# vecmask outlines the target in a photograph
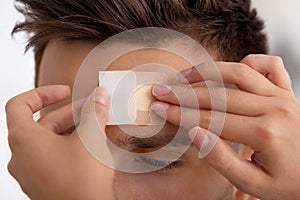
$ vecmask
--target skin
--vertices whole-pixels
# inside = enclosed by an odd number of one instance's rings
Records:
[[[204,199],[218,199],[223,198],[228,189],[229,185],[228,181],[212,168],[204,161],[197,159],[197,152],[195,147],[191,147],[189,151],[181,158],[184,166],[174,170],[164,171],[163,173],[155,172],[139,175],[128,174],[119,172],[114,172],[114,182],[113,187],[115,192],[114,194],[116,199],[120,199],[127,197],[139,199],[143,197],[143,199],[172,199],[176,198],[197,199],[201,196]],[[73,88],[74,77],[81,63],[93,47],[98,44],[94,43],[79,42],[63,43],[54,41],[48,45],[43,57],[39,77],[39,86],[58,83],[60,82],[69,85]],[[119,58],[108,67],[109,70],[129,70],[134,67],[142,64],[151,63],[160,63],[169,66],[178,71],[191,65],[183,59],[173,54],[158,50],[147,49],[133,52]],[[118,137],[122,137],[123,134],[118,131],[117,127],[111,126],[106,128],[106,135],[114,142],[117,138],[111,136],[118,134]],[[169,124],[164,128],[169,132],[174,132],[174,125]],[[44,114],[62,105],[60,104],[48,108],[42,113]],[[63,104],[69,103],[71,99],[66,99]],[[167,189],[165,185],[172,186]],[[197,178],[198,175],[201,179]],[[181,180],[180,182],[175,180]]]
[[[210,143],[212,136],[205,131],[211,114],[207,88],[200,84],[193,86],[194,90],[204,95],[199,95],[200,110],[187,109],[191,116],[196,112],[201,112],[200,124],[201,128],[191,129],[190,133],[195,132],[194,146],[183,157],[184,165],[176,170],[165,173],[154,172],[136,175],[116,172],[102,165],[91,156],[84,148],[75,132],[69,135],[59,135],[72,126],[70,106],[60,107],[69,102],[71,98],[66,98],[70,92],[65,86],[49,86],[36,89],[12,98],[6,106],[10,146],[12,150],[12,158],[8,167],[9,171],[17,180],[26,194],[34,199],[97,199],[101,198],[106,199],[124,197],[148,198],[163,199],[200,199],[222,199],[229,185],[227,179],[239,189],[233,198],[238,199],[253,199],[242,192],[248,193],[261,199],[298,199],[300,195],[297,186],[300,181],[300,177],[295,173],[300,165],[299,125],[300,115],[300,106],[291,89],[290,82],[281,60],[276,57],[260,55],[253,55],[245,58],[239,63],[228,63],[218,62],[217,65],[225,83],[236,84],[240,90],[226,89],[228,107],[224,129],[221,136],[213,150],[202,160],[197,159],[197,149]],[[56,41],[48,44],[42,60],[39,85],[66,84],[72,86],[76,72],[81,62],[95,44],[80,41],[69,43],[64,43]],[[164,62],[178,71],[184,69],[189,65],[180,58],[158,52],[141,52],[135,54],[134,64],[130,59],[122,58],[111,69],[119,70],[118,66],[122,66],[127,69],[144,62]],[[172,92],[158,95],[157,85],[152,91],[157,99],[155,103],[165,108],[167,115],[161,117],[166,117],[169,122],[170,129],[180,123],[179,106],[173,94],[187,89],[183,86],[178,88],[171,86]],[[90,106],[95,106],[100,128],[104,133],[109,99],[107,92],[99,86],[92,101],[87,101],[82,110],[89,110]],[[254,153],[250,162],[246,160],[247,156],[240,157],[225,143],[223,139],[240,143],[251,147]],[[44,116],[37,122],[32,121],[32,113],[55,102],[59,102],[43,111]],[[188,83],[198,83],[203,81],[194,69],[187,77]],[[81,120],[88,124],[90,118],[86,111]],[[181,68],[176,68],[175,63],[180,63]],[[184,124],[189,129],[193,124]],[[86,172],[85,176],[80,176],[82,171]],[[205,137],[208,143],[203,143]],[[132,62],[126,64],[127,59]],[[98,99],[105,99],[105,103]],[[66,157],[66,152],[71,155]],[[158,115],[162,114],[156,110]]]
[[[300,106],[292,90],[289,77],[284,67],[283,61],[279,57],[262,55],[249,55],[243,59],[240,63],[232,63],[216,62],[225,83],[234,84],[241,90],[234,90],[226,87],[227,112],[221,136],[223,139],[218,140],[212,151],[206,156],[205,160],[218,171],[234,184],[238,189],[261,199],[299,199],[300,194],[297,190],[300,177],[296,172],[300,164],[299,147],[300,136],[299,132]],[[205,149],[215,137],[213,132],[207,130],[211,115],[215,115],[224,111],[216,109],[213,113],[210,109],[209,95],[206,88],[195,86],[192,89],[197,93],[202,93],[199,97],[200,110],[190,109],[182,112],[188,112],[192,117],[194,112],[200,112],[204,119],[201,127],[194,128],[190,130],[190,135],[194,136],[194,144],[200,150],[200,157],[202,153],[201,150]],[[173,93],[179,93],[183,91],[189,93],[187,88],[168,86],[172,91],[157,95],[158,101],[154,103],[162,106],[167,114],[160,117],[166,117],[168,121],[176,125],[180,123],[180,115],[179,106]],[[250,162],[239,158],[224,141],[225,139],[249,146],[253,151]],[[188,75],[182,71],[185,75],[184,83],[195,83],[203,80],[196,69],[200,66],[188,70]],[[188,97],[181,101],[181,105],[188,105]],[[208,68],[207,74],[210,80],[214,80],[214,76],[210,73]],[[182,126],[192,126],[186,123]]]

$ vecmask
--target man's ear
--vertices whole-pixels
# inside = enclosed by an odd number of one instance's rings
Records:
[[[250,147],[243,145],[239,145],[238,154],[242,159],[250,160],[251,158],[251,156],[254,152]],[[233,192],[233,200],[258,200],[258,198],[253,197],[250,195],[246,194],[243,192],[234,187]]]

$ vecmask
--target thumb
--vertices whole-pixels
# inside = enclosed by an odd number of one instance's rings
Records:
[[[253,163],[246,160],[241,159],[238,155],[225,141],[220,138],[215,134],[207,130],[203,129],[199,127],[193,127],[189,132],[189,137],[193,140],[193,144],[199,151],[199,159],[205,159],[208,163],[212,167],[226,178],[237,188],[242,191],[246,193],[254,196],[259,197],[269,191],[264,191],[265,186],[263,184],[268,177],[262,170]]]
[[[97,87],[91,95],[89,96],[82,109],[79,124],[76,130],[81,140],[85,147],[89,152],[92,155],[99,161],[103,163],[108,166],[113,166],[113,159],[107,143],[107,138],[105,132],[106,123],[107,123],[110,100],[108,92],[102,87]]]
[[[98,126],[101,131],[104,131],[107,121],[110,102],[110,98],[108,92],[102,87],[97,87],[91,94],[88,98],[83,107],[82,106],[80,121],[81,124],[89,124],[94,121],[97,120]]]

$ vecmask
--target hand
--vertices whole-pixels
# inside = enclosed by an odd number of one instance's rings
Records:
[[[299,169],[300,165],[300,105],[292,91],[289,77],[280,58],[272,56],[260,55],[249,55],[239,63],[217,62],[216,65],[225,83],[235,84],[239,89],[221,88],[215,84],[209,89],[203,85],[204,80],[197,70],[205,73],[205,77],[212,81],[218,81],[212,69],[207,66],[197,66],[181,72],[182,82],[190,83],[192,87],[182,86],[169,86],[165,88],[157,84],[152,90],[158,101],[153,103],[152,107],[157,114],[176,125],[180,124],[187,128],[196,127],[191,129],[189,133],[194,138],[193,143],[200,151],[200,157],[205,157],[203,150],[213,142],[216,137],[213,130],[208,130],[210,122],[217,120],[220,115],[225,112],[226,116],[220,138],[212,150],[204,159],[240,190],[261,199],[300,199],[300,193],[299,189],[300,179]],[[231,141],[251,147],[253,152],[250,160],[240,158],[224,140]],[[216,99],[215,108],[211,109],[210,93],[217,94],[225,89],[227,111],[221,105],[222,99]],[[195,92],[199,103],[199,109],[192,108],[191,102],[193,92]],[[193,125],[193,115],[200,113],[200,120]],[[179,105],[176,95],[182,97]],[[180,115],[184,116],[181,121]],[[218,98],[218,94],[213,97]]]
[[[27,92],[17,96],[8,101],[6,107],[9,144],[12,152],[12,157],[8,165],[8,169],[11,174],[19,183],[23,191],[32,199],[70,199],[74,200],[79,199],[112,199],[112,182],[113,174],[112,170],[104,166],[89,154],[82,144],[76,132],[66,135],[62,135],[64,132],[74,126],[71,104],[67,105],[49,113],[43,117],[36,123],[31,115],[50,104],[55,103],[67,97],[70,93],[70,87],[59,85],[41,87]],[[87,116],[88,112],[93,105],[95,108],[101,130],[104,130],[107,118],[108,104],[108,94],[101,88],[97,88],[95,95],[92,99],[97,102],[87,100],[83,108],[81,118],[86,122],[90,120]]]

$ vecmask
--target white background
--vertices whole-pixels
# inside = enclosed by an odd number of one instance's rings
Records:
[[[16,21],[23,19],[14,9],[12,0],[1,0],[0,5],[0,56],[1,60],[0,69],[0,199],[6,200],[12,200],[27,199],[20,189],[17,183],[8,173],[6,167],[10,154],[7,142],[7,134],[4,109],[5,103],[9,98],[17,94],[33,87],[33,65],[33,55],[31,51],[25,55],[23,54],[24,50],[25,40],[21,35],[14,39],[11,38],[10,33]],[[300,24],[299,26],[300,14],[299,10],[300,6],[299,1],[295,0],[276,1],[270,0],[253,0],[254,5],[258,8],[261,17],[266,20],[266,30],[269,36],[270,40],[271,53],[283,57],[287,68],[291,75],[293,82],[294,89],[300,100],[300,80],[296,77],[300,77]]]

